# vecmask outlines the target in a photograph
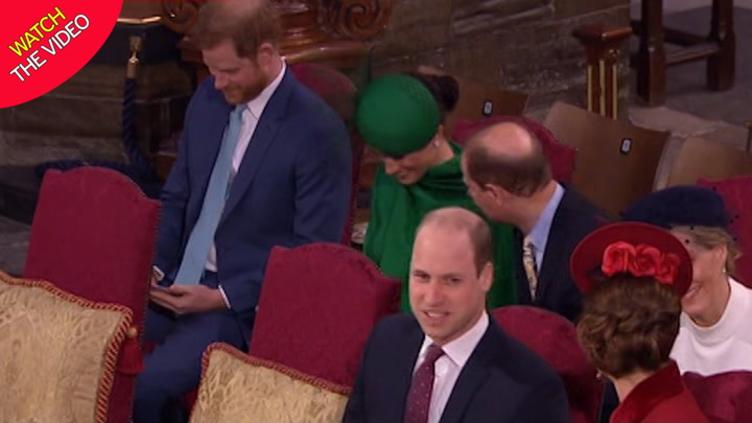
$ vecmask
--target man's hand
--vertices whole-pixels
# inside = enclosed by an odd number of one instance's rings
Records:
[[[179,315],[223,309],[227,308],[219,289],[213,289],[201,284],[193,285],[182,285],[174,284],[169,287],[163,287],[153,284],[150,290],[150,299],[157,304],[170,310]]]

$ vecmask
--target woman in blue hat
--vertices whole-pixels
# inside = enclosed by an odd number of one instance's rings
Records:
[[[711,189],[695,186],[676,186],[650,194],[626,210],[624,219],[648,222],[668,229],[684,244],[693,261],[693,281],[681,301],[682,311],[680,330],[672,351],[672,357],[677,361],[682,372],[690,371],[708,375],[734,370],[752,370],[752,291],[733,278],[735,263],[740,254],[729,229],[730,217],[721,197]]]
[[[383,155],[382,164],[377,171],[371,193],[371,211],[363,252],[377,263],[385,274],[398,278],[403,282],[402,297],[402,310],[409,311],[408,280],[412,247],[416,229],[425,214],[435,209],[450,206],[459,206],[480,213],[467,193],[467,188],[463,181],[460,165],[461,148],[449,140],[443,125],[445,116],[454,108],[459,96],[458,82],[451,77],[419,74],[389,74],[376,79],[365,88],[359,100],[356,115],[356,127],[366,143]],[[512,303],[515,298],[512,258],[511,254],[512,232],[511,226],[491,223],[494,241],[494,284],[488,296],[489,308]]]

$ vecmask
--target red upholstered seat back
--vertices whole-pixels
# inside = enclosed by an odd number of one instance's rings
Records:
[[[383,275],[370,260],[355,250],[341,245],[326,243],[314,243],[292,249],[278,247],[273,249],[268,262],[258,308],[250,349],[251,356],[281,364],[308,375],[344,386],[352,386],[358,368],[365,343],[374,325],[384,316],[398,310],[399,283]]]
[[[364,143],[358,132],[352,129],[351,120],[354,113],[357,90],[351,79],[336,69],[319,63],[297,63],[290,66],[291,71],[300,82],[319,96],[342,117],[349,129],[352,154],[352,180],[351,203],[350,211],[342,240],[343,245],[350,245],[350,241],[355,210],[361,161],[364,149]]]
[[[698,180],[698,185],[708,187],[716,191],[722,198],[732,218],[731,230],[743,255],[736,261],[736,270],[734,276],[742,283],[752,288],[752,176],[742,176],[719,181],[711,181],[704,179]]]
[[[133,311],[134,324],[141,335],[143,327],[148,291],[149,277],[155,241],[159,203],[146,197],[130,179],[112,170],[94,167],[83,167],[65,172],[51,170],[46,173],[42,184],[31,230],[29,249],[24,272],[24,278],[47,280],[64,290],[93,301],[116,303],[126,306]],[[125,422],[129,420],[135,372],[119,373],[115,377],[108,416],[108,422]],[[120,357],[121,364],[133,358],[141,360],[136,348],[136,356]]]
[[[704,376],[693,372],[687,372],[682,375],[684,383],[693,394],[703,412],[712,423],[743,423],[752,422],[752,371],[733,371],[708,376]]]
[[[492,310],[492,316],[505,332],[525,345],[544,359],[557,373],[564,383],[567,392],[572,422],[583,423],[596,421],[602,390],[602,383],[596,379],[596,370],[589,362],[577,340],[576,329],[572,323],[559,315],[538,307],[526,306],[506,306]]]
[[[298,81],[317,94],[345,120],[348,120],[353,117],[355,105],[356,87],[350,78],[343,73],[332,67],[318,63],[304,63],[291,64],[290,69]]]
[[[554,179],[563,183],[570,183],[574,170],[576,155],[576,150],[569,146],[559,143],[554,134],[541,124],[533,120],[520,116],[497,115],[479,120],[472,120],[462,119],[458,121],[452,134],[452,139],[462,146],[472,135],[493,124],[504,122],[513,122],[525,127],[540,140],[545,154],[549,161]]]

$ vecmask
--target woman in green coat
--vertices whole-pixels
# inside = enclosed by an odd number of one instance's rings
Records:
[[[416,74],[390,74],[377,79],[367,86],[359,100],[356,116],[356,125],[364,141],[383,155],[383,162],[377,171],[371,194],[371,211],[363,252],[379,265],[383,272],[402,281],[402,309],[409,311],[408,283],[413,242],[416,229],[425,214],[434,209],[449,206],[460,206],[480,214],[479,210],[467,194],[460,166],[461,148],[449,140],[443,125],[445,115],[453,109],[459,96],[458,83],[453,77]],[[512,251],[512,227],[502,224],[492,224],[494,243],[494,283],[488,295],[488,306],[492,308],[512,303],[516,300]]]

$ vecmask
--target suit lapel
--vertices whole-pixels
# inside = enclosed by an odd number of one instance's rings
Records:
[[[442,414],[440,423],[457,423],[461,422],[466,410],[477,391],[487,379],[489,375],[488,370],[488,363],[492,356],[494,348],[493,343],[493,331],[499,329],[495,329],[495,322],[491,320],[488,328],[465,365],[461,371]]]
[[[258,122],[231,187],[229,196],[220,223],[228,216],[243,197],[252,184],[256,174],[264,161],[265,156],[275,139],[277,133],[283,122],[289,98],[296,82],[292,78],[289,68],[287,69],[282,81],[273,94],[266,106]]]
[[[416,320],[413,317],[413,322],[415,327],[411,329],[408,342],[404,344],[404,348],[400,351],[396,351],[392,357],[393,361],[390,365],[390,371],[393,375],[392,381],[394,382],[392,387],[388,392],[390,396],[386,400],[385,404],[390,404],[389,410],[393,410],[393,414],[385,413],[391,417],[385,421],[403,422],[404,417],[408,392],[412,381],[413,371],[424,339],[424,335]]]

